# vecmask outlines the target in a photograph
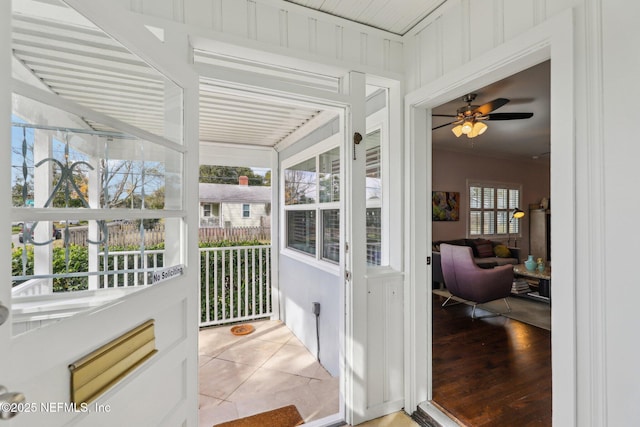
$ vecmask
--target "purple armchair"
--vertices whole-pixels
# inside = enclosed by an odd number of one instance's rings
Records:
[[[447,288],[452,295],[474,303],[473,305],[472,318],[475,318],[475,311],[476,305],[503,298],[510,313],[510,306],[505,298],[510,295],[513,279],[513,265],[498,266],[491,269],[484,269],[477,266],[474,262],[472,248],[465,246],[458,246],[446,244],[440,245],[442,271]],[[451,297],[443,303],[444,307]]]

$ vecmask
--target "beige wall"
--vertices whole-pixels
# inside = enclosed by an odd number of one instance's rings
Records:
[[[473,179],[518,184],[522,184],[522,201],[521,208],[527,212],[530,203],[539,203],[543,197],[549,197],[550,187],[549,164],[548,160],[521,160],[505,159],[480,155],[441,150],[433,150],[433,189],[437,191],[455,191],[460,192],[460,221],[439,221],[433,223],[433,241],[463,238],[466,237],[466,232],[468,212],[468,196],[466,187],[467,179]],[[522,221],[522,238],[518,238],[518,246],[522,249],[521,256],[527,255],[529,249],[529,230],[528,215]]]
[[[250,217],[246,218],[242,217],[242,203],[222,203],[222,227],[228,222],[230,222],[232,227],[257,227],[261,225],[261,217],[268,218],[266,206],[264,203],[250,203]]]

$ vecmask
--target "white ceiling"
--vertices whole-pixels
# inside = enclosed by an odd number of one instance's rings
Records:
[[[488,128],[485,133],[471,140],[463,135],[457,139],[451,131],[452,126],[446,126],[433,131],[432,135],[434,148],[508,157],[531,158],[535,156],[542,158],[548,158],[550,147],[550,62],[546,61],[535,66],[485,87],[472,91],[478,95],[472,105],[481,105],[497,98],[506,98],[511,101],[493,112],[497,113],[520,112],[531,112],[535,115],[528,119],[504,121],[486,121]],[[433,114],[455,114],[458,108],[467,105],[460,99],[456,99],[433,109]],[[454,119],[443,117],[433,117],[433,128],[452,121]]]
[[[346,19],[393,33],[403,35],[442,4],[444,0],[284,0],[302,6]]]

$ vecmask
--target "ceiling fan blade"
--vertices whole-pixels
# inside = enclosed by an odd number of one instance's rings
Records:
[[[457,120],[444,124],[440,125],[432,128],[432,131],[443,127],[448,126],[457,122]]]
[[[508,120],[527,119],[532,117],[534,113],[494,113],[492,114],[488,114],[482,119],[487,120]]]
[[[502,98],[497,98],[476,108],[472,113],[479,113],[482,115],[488,115],[491,111],[495,110],[508,103],[510,99]]]
[[[457,115],[453,115],[439,114],[432,114],[433,117],[457,117]]]

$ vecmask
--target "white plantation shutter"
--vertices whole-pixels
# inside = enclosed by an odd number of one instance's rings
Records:
[[[469,206],[468,237],[506,237],[509,233],[514,236],[520,236],[520,219],[511,219],[511,214],[514,208],[520,208],[521,184],[512,184],[481,182],[475,181],[468,184]]]

